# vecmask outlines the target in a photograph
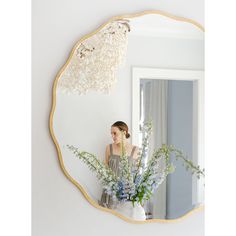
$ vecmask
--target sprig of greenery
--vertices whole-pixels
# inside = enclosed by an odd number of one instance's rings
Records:
[[[183,161],[183,165],[184,165],[187,171],[190,170],[191,170],[192,175],[195,174],[196,174],[198,179],[200,179],[201,176],[205,177],[205,168],[201,169],[199,165],[195,166],[193,162],[186,157],[181,150],[177,149],[172,145],[170,147],[172,151],[175,155],[175,159],[178,160],[179,160],[179,159]]]
[[[110,167],[107,166],[94,155],[85,151],[81,151],[81,153],[77,148],[72,145],[67,145],[68,149],[72,151],[76,157],[77,157],[85,163],[91,171],[96,173],[97,177],[103,185],[104,189],[112,195],[116,194],[117,185],[118,179],[117,177]]]
[[[120,173],[118,177],[119,181],[118,182],[119,191],[117,193],[117,198],[121,201],[130,200],[130,199],[133,193],[134,195],[135,189],[134,182],[132,172],[132,168],[129,163],[129,161],[124,145],[124,137],[125,135],[123,131],[122,132],[121,149],[121,153],[119,167],[119,173]]]
[[[143,161],[148,151],[149,142],[151,133],[152,133],[152,122],[150,121],[145,123],[144,124],[142,128],[143,138],[142,143],[141,156],[140,154],[139,159],[136,171],[134,178],[134,182],[136,181],[138,174],[141,172],[140,169],[145,167],[144,166]]]
[[[124,145],[124,133],[122,132],[121,149],[120,163],[119,167],[120,171],[120,177],[124,178],[129,182],[133,182],[133,177],[131,171],[131,166],[129,165],[129,161],[127,155]]]
[[[132,199],[133,204],[135,203],[133,202],[138,202],[142,205],[143,205],[145,201],[149,200],[150,198],[153,194],[154,190],[158,188],[166,178],[166,176],[174,171],[174,167],[172,163],[170,161],[170,149],[168,146],[164,145],[163,146],[153,153],[152,157],[148,162],[147,166],[144,171],[142,175],[142,179],[140,183],[136,188],[137,188],[136,194]],[[161,164],[164,164],[164,167],[161,167]]]
[[[124,146],[124,133],[122,133],[121,158],[119,165],[120,171],[120,176],[116,176],[112,169],[99,160],[95,155],[84,151],[80,152],[77,148],[71,145],[67,145],[68,149],[70,150],[89,167],[90,171],[96,172],[97,176],[107,193],[121,201],[129,200],[133,201],[133,205],[137,202],[143,205],[145,201],[149,200],[153,193],[163,182],[166,178],[168,174],[173,173],[175,169],[170,157],[172,153],[176,160],[181,160],[186,168],[186,170],[191,170],[191,174],[196,174],[198,178],[205,175],[205,171],[201,169],[199,165],[196,165],[184,155],[182,151],[176,148],[172,145],[163,144],[162,147],[154,151],[146,166],[143,165],[144,158],[147,154],[149,141],[152,130],[152,122],[148,122],[144,124],[143,129],[142,151],[140,155],[137,167],[133,174]]]

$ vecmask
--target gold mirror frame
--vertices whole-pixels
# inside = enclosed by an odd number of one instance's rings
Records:
[[[184,215],[178,218],[174,219],[152,219],[144,221],[139,221],[130,219],[115,211],[111,209],[105,208],[99,205],[89,196],[81,185],[74,179],[70,175],[67,171],[64,165],[62,156],[60,148],[53,131],[53,117],[56,105],[56,93],[57,83],[61,75],[64,71],[66,67],[69,63],[75,51],[80,45],[83,41],[90,37],[94,35],[112,21],[116,20],[120,20],[124,18],[133,18],[138,17],[149,14],[156,14],[164,16],[170,18],[174,20],[186,22],[190,23],[197,27],[204,32],[204,27],[195,21],[194,20],[181,17],[172,15],[158,10],[148,10],[138,13],[130,14],[118,16],[113,17],[93,32],[88,34],[83,37],[76,43],[71,52],[66,62],[57,74],[53,84],[52,93],[52,105],[49,120],[49,127],[50,133],[56,148],[61,169],[65,175],[81,192],[90,204],[96,208],[106,212],[109,212],[114,215],[130,223],[141,224],[156,222],[175,222],[185,218],[194,212],[199,211],[204,209],[204,205],[199,207],[195,208]]]

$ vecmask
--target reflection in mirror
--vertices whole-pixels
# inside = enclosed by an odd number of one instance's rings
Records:
[[[56,108],[52,112],[51,132],[58,149],[61,164],[64,172],[69,179],[80,188],[92,204],[108,209],[112,208],[114,214],[133,220],[175,219],[183,216],[203,203],[203,180],[185,169],[186,165],[182,166],[183,161],[175,160],[174,155],[170,155],[170,161],[176,166],[174,173],[168,175],[166,179],[157,188],[149,200],[134,206],[131,201],[126,204],[121,201],[111,206],[104,204],[109,201],[99,179],[93,171],[93,167],[88,168],[88,162],[83,164],[84,157],[101,164],[103,172],[107,166],[116,165],[113,169],[119,170],[117,163],[112,163],[111,159],[121,162],[122,142],[127,152],[128,160],[136,169],[140,159],[138,147],[141,147],[141,141],[145,134],[139,131],[145,121],[152,120],[152,133],[150,137],[149,149],[144,156],[143,167],[139,169],[141,174],[151,157],[150,155],[163,144],[172,145],[183,151],[191,162],[203,168],[203,105],[204,35],[202,29],[193,24],[157,14],[145,14],[134,17],[125,17],[109,22],[93,34],[85,38],[75,46],[69,59],[59,74],[56,80],[54,103]],[[78,158],[66,145],[76,147],[80,151],[87,151]],[[160,162],[159,168],[162,174],[167,169],[166,162]],[[111,126],[117,121],[123,121],[127,126],[118,126]],[[89,153],[95,154],[96,160]]]
[[[184,150],[190,160],[193,160],[193,156],[197,154],[193,153],[193,147],[197,145],[195,138],[197,134],[195,119],[192,119],[197,108],[197,98],[195,97],[197,93],[193,93],[194,87],[194,81],[188,81],[163,80],[151,79],[140,79],[140,125],[152,119],[153,129],[153,133],[151,137],[149,149],[149,155],[146,156],[147,162],[153,151],[163,145],[161,144],[171,144]],[[162,184],[154,193],[152,197],[145,205],[146,216],[150,219],[156,218],[169,219],[177,218],[185,214],[196,206],[192,198],[194,187],[194,178],[177,160],[175,163],[176,169],[174,173],[168,176],[166,180]],[[140,140],[142,140],[142,134],[140,131]]]

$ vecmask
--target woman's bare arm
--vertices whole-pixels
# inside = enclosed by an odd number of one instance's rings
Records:
[[[105,163],[108,167],[110,153],[109,146],[109,145],[106,146],[105,157]]]

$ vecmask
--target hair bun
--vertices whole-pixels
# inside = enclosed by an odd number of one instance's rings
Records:
[[[130,137],[130,134],[128,132],[128,127],[126,123],[122,121],[119,121],[115,122],[112,126],[112,127],[116,127],[121,131],[125,131],[126,133],[125,137],[128,138]]]

